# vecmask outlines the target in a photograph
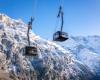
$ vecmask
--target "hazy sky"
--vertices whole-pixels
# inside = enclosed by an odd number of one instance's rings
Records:
[[[58,31],[60,27],[61,26],[56,24],[59,24],[59,20],[57,20],[56,15],[57,17],[58,9],[60,4],[63,4],[64,16],[64,27],[63,31],[67,32],[70,35],[76,36],[81,35],[100,35],[100,0],[62,0],[62,2],[59,1],[61,0],[0,0],[0,12],[3,13],[4,13],[13,18],[16,19],[22,18],[24,22],[28,23],[26,22],[29,20],[30,16],[34,16],[35,18],[35,20],[33,24],[33,32],[39,35],[44,38],[49,39],[53,38],[52,37],[52,35],[57,29]]]

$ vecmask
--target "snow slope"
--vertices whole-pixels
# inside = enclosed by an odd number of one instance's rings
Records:
[[[31,56],[25,55],[25,46],[27,46],[27,35],[26,37],[27,31],[27,26],[24,22],[20,20],[16,20],[12,19],[6,15],[4,14],[0,14],[0,71],[1,69],[0,74],[5,74],[2,76],[0,75],[0,79],[3,78],[4,75],[7,75],[6,78],[10,78],[10,79],[11,80],[92,80],[94,76],[95,78],[95,73],[86,65],[75,58],[74,53],[67,49],[65,49],[53,42],[48,41],[44,39],[43,39],[31,32],[30,31],[31,42],[31,46],[37,46],[38,51],[38,55],[36,56]],[[9,79],[5,79],[5,80],[9,80]],[[6,73],[1,73],[4,72]],[[73,47],[73,44],[72,45]]]
[[[100,79],[100,36],[90,36],[84,37],[81,36],[77,37],[70,37],[70,39],[62,43],[56,42],[64,48],[64,49],[69,50],[72,54],[73,52],[73,54],[77,59],[78,60],[85,64],[94,72],[95,72],[98,77],[99,77],[98,80]]]

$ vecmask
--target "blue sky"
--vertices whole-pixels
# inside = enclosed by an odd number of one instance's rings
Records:
[[[69,35],[77,36],[84,35],[82,36],[93,35],[100,35],[100,0],[62,0],[62,2],[59,1],[61,0],[0,0],[0,12],[6,14],[12,18],[17,19],[21,18],[26,24],[29,20],[30,16],[34,16],[35,18],[35,20],[33,24],[33,32],[42,37],[48,39],[52,39],[52,35],[55,31],[59,30],[60,26],[60,24],[59,20],[57,20],[56,16],[57,16],[59,5],[61,4],[63,5],[64,15],[64,27],[63,31],[64,31],[70,34]]]

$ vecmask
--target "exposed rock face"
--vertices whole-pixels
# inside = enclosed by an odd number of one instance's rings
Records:
[[[43,39],[38,36],[37,36],[31,32],[30,31],[31,42],[31,46],[36,46],[38,50],[38,55],[36,56],[31,56],[25,55],[25,46],[27,46],[27,35],[26,37],[27,29],[27,25],[20,20],[14,20],[10,18],[3,14],[0,14],[0,63],[1,75],[2,73],[3,70],[4,71],[6,75],[7,73],[7,78],[11,78],[10,79],[11,80],[91,80],[94,76],[95,74],[85,65],[79,61],[74,57],[73,56],[69,51],[64,49],[58,45],[52,42],[48,41],[47,41]],[[5,79],[5,80],[9,80],[9,79]],[[1,76],[0,76],[1,78],[3,77]],[[2,15],[2,19],[1,17]]]

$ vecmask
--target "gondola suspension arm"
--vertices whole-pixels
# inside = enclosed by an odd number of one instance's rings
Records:
[[[62,10],[62,5],[61,7],[60,5],[59,10],[57,17],[58,19],[61,15],[61,32],[62,34],[63,26],[64,22],[63,17],[64,14]]]
[[[31,21],[28,22],[28,29],[27,34],[28,40],[28,44],[30,47],[30,39],[29,32],[31,28],[32,30],[32,24],[34,20],[35,19],[31,17]]]

